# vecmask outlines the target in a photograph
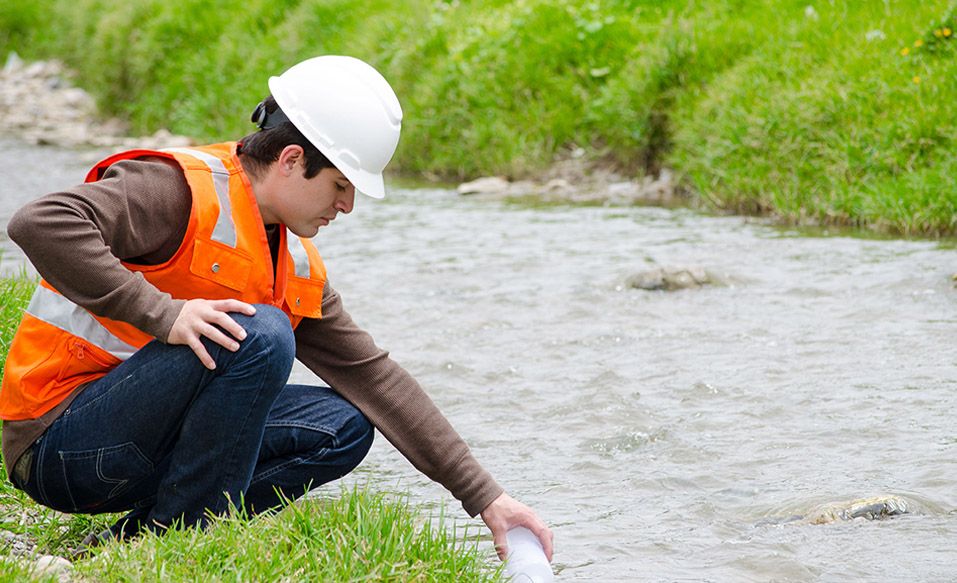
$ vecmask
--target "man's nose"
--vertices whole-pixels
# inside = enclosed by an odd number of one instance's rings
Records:
[[[338,211],[348,215],[354,209],[355,194],[355,190],[354,186],[350,185],[345,193],[340,197],[335,206]]]

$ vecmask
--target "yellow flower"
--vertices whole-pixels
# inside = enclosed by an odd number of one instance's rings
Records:
[[[909,55],[910,51],[910,49],[906,47],[900,51],[901,56],[905,56]]]
[[[943,36],[943,33],[941,29],[936,29],[934,32],[935,37],[939,38]]]
[[[919,39],[915,41],[913,46],[916,48],[918,48],[922,46],[923,45],[923,41],[920,39]]]
[[[944,28],[942,32],[944,37],[950,37],[952,33],[952,32],[950,28]]]
[[[919,84],[921,82],[921,78],[918,76],[914,76],[912,79],[912,80],[915,84]]]

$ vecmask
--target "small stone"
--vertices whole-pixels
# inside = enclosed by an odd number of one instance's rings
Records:
[[[686,289],[699,286],[700,285],[690,273],[686,270],[681,270],[673,273],[666,274],[665,282],[668,289]]]
[[[687,272],[692,278],[695,282],[701,285],[711,283],[711,279],[709,275],[703,267],[697,266],[692,266],[687,269]]]
[[[460,184],[457,188],[457,192],[462,195],[473,194],[501,194],[507,192],[509,187],[509,182],[505,179],[501,177],[483,177],[473,181]]]
[[[607,191],[610,196],[626,198],[635,198],[641,193],[641,186],[635,182],[627,181],[622,181],[609,184],[607,188]]]
[[[92,99],[86,91],[78,88],[70,88],[61,92],[64,101],[68,106],[78,108],[92,108],[94,104]]]
[[[31,64],[27,67],[23,74],[24,76],[29,78],[40,77],[44,76],[46,68],[44,62],[39,61]]]
[[[631,288],[649,290],[660,290],[665,288],[664,279],[664,270],[659,268],[632,275],[626,281],[626,285]]]
[[[145,141],[150,148],[157,149],[176,147],[187,147],[192,145],[192,141],[186,137],[173,134],[164,128],[157,131]]]
[[[566,179],[557,178],[549,181],[545,184],[544,189],[547,192],[554,192],[558,191],[562,192],[567,191],[571,189],[571,185]]]
[[[57,577],[61,581],[70,581],[73,568],[73,564],[68,560],[62,557],[47,555],[43,555],[36,560],[36,574],[41,575],[52,575]]]

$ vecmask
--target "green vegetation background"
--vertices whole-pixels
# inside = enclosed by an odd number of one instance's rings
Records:
[[[703,205],[748,213],[773,213],[786,220],[859,225],[901,234],[957,235],[955,122],[957,111],[957,25],[954,1],[870,0],[557,0],[480,1],[372,0],[142,0],[122,4],[100,0],[39,0],[0,3],[0,56],[13,49],[26,58],[59,58],[78,71],[77,83],[95,94],[104,112],[128,118],[138,132],[163,128],[204,139],[237,138],[251,130],[247,115],[266,91],[265,79],[304,58],[325,53],[354,55],[373,63],[393,83],[407,115],[395,163],[402,172],[455,180],[489,174],[531,175],[580,147],[594,163],[612,164],[636,177],[664,166],[676,169],[684,184]]]

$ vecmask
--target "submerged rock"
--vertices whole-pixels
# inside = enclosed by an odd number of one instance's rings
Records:
[[[713,274],[698,265],[688,267],[660,267],[634,274],[627,278],[626,285],[635,289],[673,291],[677,290],[697,288],[707,285],[719,285],[723,282]]]
[[[887,496],[878,496],[853,500],[827,503],[812,508],[804,520],[811,524],[824,524],[855,519],[880,520],[900,515],[918,513],[917,508],[902,497],[891,495]]]
[[[844,520],[851,520],[859,518],[870,520],[878,520],[910,513],[906,501],[900,497],[873,497],[844,502],[827,503],[814,508],[804,519],[811,524],[826,524]]]
[[[869,497],[823,502],[809,505],[790,506],[770,512],[766,518],[758,522],[756,526],[785,524],[789,523],[823,525],[846,521],[883,520],[906,515],[917,515],[936,514],[942,511],[937,505],[930,501],[921,499],[915,496],[907,496],[892,494],[881,494]]]

